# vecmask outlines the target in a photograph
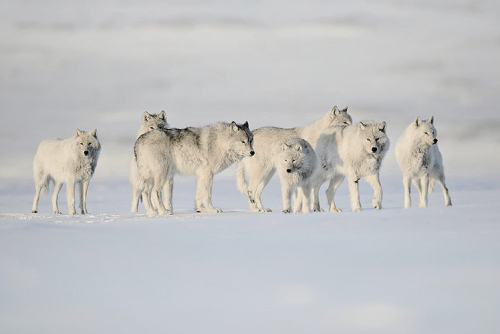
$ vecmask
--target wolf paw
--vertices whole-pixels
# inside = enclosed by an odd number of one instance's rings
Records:
[[[362,208],[353,208],[352,211],[355,212],[361,212],[362,210]]]
[[[260,212],[271,212],[273,211],[269,208],[263,208],[258,211]]]
[[[373,205],[373,207],[375,210],[379,210],[383,208],[382,207],[381,205]]]
[[[53,214],[63,214],[59,211],[53,211]]]
[[[330,212],[342,212],[342,209],[335,207],[331,208],[330,207]]]
[[[37,213],[37,210],[32,210],[31,213]]]
[[[292,212],[291,209],[286,209],[281,212],[284,214],[288,214]]]

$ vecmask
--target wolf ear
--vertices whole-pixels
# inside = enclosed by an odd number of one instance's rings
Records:
[[[418,126],[422,125],[422,121],[420,117],[417,117],[414,122],[414,125],[418,127]]]
[[[385,121],[384,121],[380,123],[379,123],[378,127],[381,132],[386,133],[386,131],[387,125]]]
[[[302,151],[303,150],[302,146],[298,143],[295,145],[295,149],[298,151]]]
[[[91,133],[97,140],[97,129],[94,129]]]
[[[142,116],[143,121],[146,122],[148,121],[151,116],[147,111],[144,111],[144,112]]]
[[[344,112],[347,112],[348,108],[348,106],[344,107],[345,108],[341,110]]]
[[[82,135],[82,131],[77,128],[76,131],[76,137],[78,137]]]
[[[166,114],[164,110],[163,109],[159,115],[159,118],[164,121],[168,120],[167,119]]]
[[[337,106],[335,106],[331,109],[330,114],[332,117],[333,118],[334,116],[338,116],[340,113],[340,112]]]
[[[429,122],[432,124],[434,123],[434,116],[432,116],[426,121]]]
[[[235,132],[238,132],[239,130],[239,128],[237,124],[235,123],[237,122],[232,121],[230,125],[232,130]]]
[[[284,151],[289,149],[291,147],[285,142],[283,142],[281,146],[281,150]]]
[[[247,120],[242,126],[243,127],[249,129],[249,125]]]
[[[358,128],[359,130],[363,130],[367,127],[364,123],[360,122],[358,124]]]

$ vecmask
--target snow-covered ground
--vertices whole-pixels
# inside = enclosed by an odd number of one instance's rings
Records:
[[[101,0],[97,1],[0,1],[0,333],[489,333],[500,333],[500,160],[500,115],[497,96],[500,83],[500,4],[496,1],[296,1],[156,1]],[[376,212],[369,207],[371,190],[361,182],[362,213],[351,213],[345,184],[339,189],[338,204],[345,212],[282,216],[279,182],[273,179],[262,198],[275,212],[267,214],[250,213],[244,197],[236,191],[233,167],[215,177],[213,201],[226,212],[216,215],[193,213],[194,179],[177,177],[174,192],[174,216],[156,217],[129,214],[131,196],[128,175],[131,151],[143,111],[157,112],[165,108],[171,126],[199,126],[218,121],[249,121],[251,128],[269,125],[289,127],[308,123],[326,113],[333,105],[348,106],[355,122],[363,119],[386,120],[393,147],[400,132],[418,115],[424,118],[434,115],[454,207],[445,209],[439,187],[429,198],[429,208],[404,210],[401,179],[392,148],[383,164],[384,209]],[[88,209],[92,214],[84,216],[51,215],[49,196],[41,198],[39,214],[29,214],[34,193],[30,166],[38,143],[47,137],[71,137],[77,127],[86,130],[97,128],[103,148],[97,171],[89,189]],[[64,188],[60,195],[60,209],[67,214]]]

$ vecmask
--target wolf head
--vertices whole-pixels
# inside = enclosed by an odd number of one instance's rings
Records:
[[[230,123],[230,133],[231,138],[230,143],[232,151],[241,156],[253,156],[255,153],[253,149],[253,135],[249,128],[248,121],[241,125],[237,124],[234,121]]]
[[[378,123],[371,121],[363,121],[358,123],[358,137],[365,152],[371,154],[384,154],[388,149],[389,144],[389,140],[386,134],[387,125],[385,121]]]
[[[292,173],[296,171],[301,169],[304,163],[304,159],[305,155],[304,152],[304,148],[299,141],[295,138],[287,138],[282,144],[279,153],[277,157],[278,163],[278,168],[287,173]]]
[[[74,140],[76,145],[76,149],[79,156],[88,158],[93,159],[97,157],[100,152],[101,146],[97,137],[97,129],[90,131],[82,131],[76,128],[76,134]]]
[[[347,105],[344,109],[340,110],[339,110],[337,106],[334,106],[329,113],[331,123],[330,126],[333,127],[344,127],[349,125],[352,124],[352,120],[351,116],[347,113],[348,108]]]
[[[429,119],[425,120],[420,119],[418,116],[413,123],[413,127],[417,143],[422,146],[431,146],[437,144],[438,141],[437,136],[437,132],[433,124],[434,120],[433,115]]]
[[[165,111],[160,112],[162,113],[156,114],[150,114],[146,111],[145,111],[142,116],[142,123],[141,128],[140,130],[141,134],[152,130],[159,129],[168,128],[169,126],[167,122],[167,119]]]

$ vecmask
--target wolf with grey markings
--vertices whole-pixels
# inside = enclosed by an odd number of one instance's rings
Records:
[[[88,186],[96,168],[101,146],[97,137],[97,130],[89,131],[82,131],[77,128],[75,136],[67,139],[48,139],[41,142],[38,147],[33,163],[34,179],[36,191],[32,208],[32,213],[37,213],[40,193],[48,193],[49,182],[54,182],[54,191],[52,197],[53,214],[61,214],[58,207],[57,202],[59,192],[63,184],[67,183],[67,196],[68,214],[72,215],[76,214],[75,205],[75,185],[78,184],[80,191],[80,208],[82,214],[87,214],[86,202]]]
[[[432,115],[429,119],[423,120],[418,117],[407,127],[397,141],[395,151],[397,161],[403,173],[404,199],[404,204],[405,208],[411,208],[411,184],[412,182],[419,192],[420,198],[419,207],[426,207],[428,202],[428,193],[433,193],[436,180],[442,188],[446,207],[452,205],[448,189],[445,183],[445,177],[442,156],[437,144],[437,132],[434,126],[434,118]]]
[[[150,131],[142,135],[137,139],[134,149],[139,175],[144,182],[144,189],[147,195],[143,199],[147,213],[151,215],[157,213],[151,202],[151,197],[155,197],[158,207],[158,214],[172,214],[172,203],[173,175],[178,174],[196,176],[195,211],[200,212],[222,212],[222,210],[213,206],[211,197],[214,176],[245,156],[251,157],[255,153],[252,146],[253,136],[246,121],[243,125],[236,124],[234,121],[230,123],[222,122],[202,127],[190,127],[183,129],[177,129],[173,128]],[[166,184],[165,199],[166,207],[161,200],[161,189]]]
[[[294,137],[289,137],[283,141],[281,146],[275,154],[275,166],[281,183],[283,206],[283,213],[292,213],[291,202],[291,198],[294,194],[294,213],[310,213],[311,177],[315,171],[317,166],[317,159],[313,149],[309,143],[302,139]]]
[[[319,165],[318,171],[313,177],[313,192],[312,199],[314,211],[321,211],[319,203],[319,189],[324,182],[331,181],[326,193],[331,212],[337,212],[341,211],[335,204],[334,198],[336,191],[343,181],[347,177],[350,196],[351,207],[353,211],[361,211],[358,182],[362,177],[370,184],[374,191],[372,205],[374,209],[382,209],[382,189],[379,178],[379,173],[382,161],[389,148],[390,143],[386,133],[386,122],[364,121],[326,133],[320,137],[316,149]]]
[[[271,210],[263,206],[261,199],[261,195],[264,188],[269,182],[276,171],[275,160],[275,154],[279,149],[283,141],[289,137],[296,137],[306,140],[314,149],[319,136],[326,130],[334,126],[352,124],[351,116],[347,112],[347,107],[340,111],[336,106],[323,116],[310,124],[303,126],[292,128],[263,127],[253,131],[254,137],[254,146],[256,153],[255,157],[249,158],[245,158],[238,163],[236,167],[236,176],[237,186],[240,191],[248,200],[251,211],[270,212]],[[246,179],[248,176],[248,183]]]
[[[142,123],[140,129],[139,129],[137,138],[146,132],[158,129],[169,128],[165,111],[162,111],[158,114],[149,114],[146,110],[142,116]],[[131,212],[134,213],[138,212],[138,207],[141,196],[141,192],[138,190],[144,188],[142,179],[139,177],[137,169],[137,164],[135,160],[135,156],[133,154],[131,161],[131,167],[130,180],[132,188],[133,200],[132,198]]]

